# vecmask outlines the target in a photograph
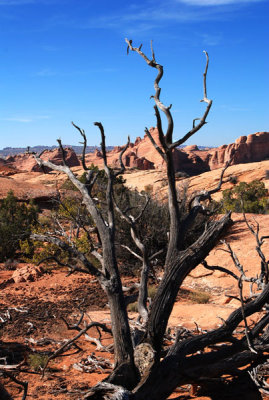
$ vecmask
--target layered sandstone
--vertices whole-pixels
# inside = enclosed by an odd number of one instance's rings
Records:
[[[174,149],[173,154],[174,163],[176,171],[183,171],[191,175],[195,175],[212,170],[223,167],[233,154],[232,164],[237,164],[261,161],[269,158],[269,132],[259,132],[248,136],[243,136],[237,139],[234,143],[227,145],[223,145],[217,148],[200,150],[196,145],[190,145],[183,148],[178,148]],[[163,169],[164,165],[164,161],[160,154],[155,149],[147,135],[142,138],[138,137],[134,143],[130,144],[129,148],[123,156],[123,161],[127,168],[134,168],[142,170],[157,169]],[[116,146],[113,150],[107,153],[108,162],[111,166],[115,167],[119,166],[119,156],[124,146]],[[101,152],[96,150],[94,154],[88,154],[86,158],[88,162],[103,168],[103,161]],[[159,136],[157,128],[150,128],[151,135],[159,147],[162,147],[159,141]]]
[[[228,145],[224,145],[214,150],[208,151],[208,164],[211,170],[218,168],[223,167],[225,164],[231,157],[233,154],[233,159],[232,164],[237,164],[262,161],[269,158],[269,132],[259,132],[246,136],[242,136],[237,139],[234,143]]]
[[[27,153],[23,154],[19,154],[14,156],[7,157],[6,161],[6,165],[11,166],[11,165],[19,171],[34,172],[41,172],[42,170],[38,165],[35,159],[33,154]],[[62,165],[63,162],[62,157],[61,149],[57,148],[53,150],[47,150],[42,153],[41,158],[46,161],[50,161],[57,165]],[[65,153],[65,158],[66,164],[70,167],[79,166],[80,163],[74,150],[70,148],[64,149]],[[45,171],[48,171],[47,167]]]
[[[223,145],[217,148],[200,150],[196,145],[190,145],[183,148],[176,148],[173,152],[173,158],[176,171],[184,172],[190,175],[195,175],[212,170],[223,167],[228,160],[233,156],[232,165],[245,163],[256,162],[269,159],[269,132],[259,132],[254,134],[239,137],[235,142],[228,145]],[[127,168],[143,170],[160,169],[164,169],[164,161],[160,154],[155,149],[147,135],[142,138],[137,137],[134,143],[130,143],[129,147],[123,156],[123,162]],[[21,154],[9,157],[5,160],[0,159],[0,169],[5,170],[7,175],[13,172],[6,170],[7,166],[19,171],[36,172],[41,171],[32,154]],[[107,152],[107,160],[109,165],[113,167],[119,167],[119,159],[123,146],[117,146],[112,150]],[[42,155],[43,160],[49,160],[58,165],[62,163],[62,157],[60,149],[46,150]],[[93,164],[103,169],[103,160],[101,151],[96,149],[94,153],[90,153],[86,155],[86,161],[87,165]],[[70,167],[79,166],[80,163],[75,153],[71,148],[65,149],[66,157],[66,164]],[[150,128],[151,136],[160,148],[159,136],[157,128]]]
[[[125,166],[130,169],[134,169],[145,170],[154,169],[162,166],[162,159],[153,147],[148,138],[140,139],[142,138],[138,137],[135,142],[130,144],[127,150],[123,155],[122,159]],[[120,166],[119,158],[124,146],[115,146],[112,151],[107,152],[107,160],[109,165],[116,168]],[[99,167],[99,168],[103,168],[103,160],[101,152],[97,149],[94,153],[90,153],[86,155],[86,162],[88,165],[93,164]],[[160,158],[157,160],[158,156]],[[156,156],[156,152],[157,154],[157,159]]]

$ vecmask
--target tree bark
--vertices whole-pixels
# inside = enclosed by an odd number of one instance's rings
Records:
[[[154,298],[148,322],[147,334],[147,338],[155,350],[159,353],[161,349],[163,338],[172,309],[179,289],[186,276],[205,258],[224,232],[229,227],[232,222],[229,214],[226,214],[222,219],[211,224],[205,232],[194,244],[184,251],[177,251],[176,248],[167,261],[165,268],[165,272],[162,281]]]

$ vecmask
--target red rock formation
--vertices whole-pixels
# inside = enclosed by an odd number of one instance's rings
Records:
[[[20,171],[33,172],[41,172],[42,170],[38,165],[33,155],[25,153],[26,154],[19,154],[15,156],[10,156],[6,159],[7,165],[11,165]],[[57,165],[62,165],[62,160],[61,149],[57,148],[53,150],[47,150],[43,152],[41,157],[43,160],[50,161]],[[75,152],[70,148],[66,148],[65,150],[66,164],[70,167],[79,166],[80,164]]]
[[[145,170],[154,169],[154,163],[150,161],[144,157],[138,157],[134,151],[130,151],[123,155],[123,162],[127,169],[128,168],[136,168],[141,170]],[[120,154],[117,154],[117,158],[112,160],[112,166],[115,167],[119,167],[119,160],[118,155]],[[117,152],[120,153],[121,150]],[[133,147],[135,146],[131,146],[131,148]]]
[[[19,172],[19,171],[15,169],[15,168],[11,166],[3,165],[1,166],[0,164],[0,176],[10,176],[15,174]]]
[[[208,156],[207,160],[210,170],[223,167],[233,154],[233,159],[232,164],[238,164],[252,162],[256,162],[264,160],[269,158],[269,132],[260,132],[246,136],[242,136],[237,139],[234,143],[228,145],[223,145],[216,149],[208,151]]]
[[[269,132],[260,132],[247,136],[243,136],[237,139],[234,143],[227,145],[223,145],[217,148],[211,149],[199,150],[196,145],[191,145],[181,149],[174,149],[173,156],[176,171],[183,171],[191,175],[196,175],[211,170],[223,167],[232,154],[234,154],[233,164],[261,161],[269,157]],[[128,149],[123,156],[123,160],[128,168],[137,168],[142,170],[151,169],[160,169],[164,168],[164,161],[160,155],[153,146],[149,138],[145,134],[144,138],[137,137],[134,143],[131,143]],[[8,157],[8,166],[13,165],[17,170],[34,171],[41,171],[31,154],[22,154],[20,155]],[[86,155],[86,161],[89,166],[92,163],[103,169],[103,161],[101,151],[96,149],[94,153],[90,153]],[[113,150],[107,153],[108,164],[117,167],[119,166],[119,156],[124,146],[116,146]],[[59,149],[51,151],[45,151],[42,156],[45,160],[50,160],[56,164],[62,164],[61,153]],[[72,149],[66,149],[66,156],[67,166],[78,166],[79,162],[76,155]],[[161,147],[159,140],[157,128],[150,128],[150,132],[156,143]]]
[[[21,182],[16,179],[9,177],[0,176],[0,200],[6,197],[9,191],[13,190],[12,191],[19,201],[24,201],[29,202],[32,198],[35,202],[35,203],[41,206],[51,206],[51,201],[58,198],[59,195],[57,189],[47,187],[42,184],[34,184],[26,182]]]
[[[0,176],[10,176],[15,174],[19,172],[16,168],[10,165],[7,165],[7,163],[5,159],[0,158]]]
[[[199,149],[197,145],[188,145],[190,146],[186,146],[184,149],[185,153],[186,151],[189,152],[194,151],[198,151]]]
[[[232,165],[245,163],[262,161],[269,158],[269,132],[260,132],[258,133],[239,137],[234,143],[227,145],[223,145],[214,149],[202,150],[198,150],[197,146],[187,146],[184,148],[177,151],[186,155],[186,158],[178,155],[175,161],[176,170],[180,170],[185,171],[191,174],[196,174],[223,167],[233,154],[233,158]]]
[[[214,149],[199,150],[196,145],[191,145],[181,149],[175,149],[173,155],[176,171],[184,171],[191,175],[196,175],[214,169],[223,167],[230,158],[233,153],[234,157],[232,164],[236,164],[249,162],[260,161],[269,158],[269,132],[261,132],[254,134],[238,138],[235,143],[224,145]],[[123,157],[123,160],[128,168],[151,169],[162,169],[164,166],[164,161],[160,155],[153,146],[149,138],[145,134],[144,138],[137,137],[134,143],[130,144],[129,148]],[[112,151],[107,153],[108,163],[113,166],[119,166],[118,158],[123,146],[116,146]],[[103,161],[100,152],[96,151],[96,154],[87,154],[87,161],[96,165],[100,168],[103,168]],[[159,140],[157,128],[150,128],[149,130],[156,143],[161,147]]]

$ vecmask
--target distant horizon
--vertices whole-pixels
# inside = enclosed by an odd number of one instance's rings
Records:
[[[202,145],[195,143],[191,143],[178,147],[183,147],[187,146],[196,145],[199,147],[211,148],[215,148],[219,147],[223,145],[228,145],[235,142],[236,141],[229,143],[223,143],[217,146],[204,144]],[[52,147],[56,148],[60,146],[57,144],[46,145],[44,144],[37,144],[35,145],[29,146],[30,150],[31,148],[48,147]],[[0,149],[0,152],[10,149],[27,149],[28,146],[4,146],[6,147]],[[64,144],[63,142],[63,147],[76,147],[83,148],[83,145],[78,143],[79,144]],[[258,131],[244,135],[240,135],[243,136],[247,136],[258,133],[263,132],[264,132],[269,134],[269,132],[265,131]],[[87,144],[87,147],[94,148],[100,148],[100,145],[93,145]],[[107,145],[108,148],[112,148],[118,146],[119,146],[119,144],[115,144],[113,145]],[[241,136],[238,136],[235,140],[239,138]],[[139,136],[142,138],[145,136]],[[133,144],[135,141],[134,139]]]
[[[150,40],[152,39],[157,62],[164,66],[164,75],[160,83],[162,90],[161,99],[166,105],[173,104],[171,111],[174,119],[174,138],[180,138],[192,128],[193,119],[202,117],[206,104],[199,102],[203,96],[203,76],[206,60],[202,50],[207,50],[209,55],[209,66],[207,80],[207,93],[213,104],[205,126],[185,143],[218,147],[223,144],[232,143],[240,136],[269,130],[269,79],[268,72],[269,0],[167,0],[166,4],[159,0],[133,1],[129,3],[122,0],[91,2],[85,0],[0,0],[0,94],[0,148],[33,146],[34,143],[42,143],[46,146],[53,146],[59,136],[64,143],[78,143],[81,139],[79,133],[70,125],[72,120],[86,131],[89,146],[99,145],[100,139],[98,128],[92,125],[94,121],[101,121],[105,129],[107,145],[124,145],[129,134],[133,142],[137,136],[143,137],[145,126],[150,127],[156,124],[151,96],[154,92],[153,84],[157,73],[137,54],[130,51],[127,57],[126,37],[133,40],[134,47],[143,44],[142,50],[150,57]]]

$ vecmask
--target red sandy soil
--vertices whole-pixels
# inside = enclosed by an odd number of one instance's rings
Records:
[[[35,345],[32,340],[51,339],[62,343],[64,339],[70,339],[76,335],[77,331],[67,329],[66,325],[61,318],[65,318],[71,325],[77,322],[83,310],[86,322],[97,321],[110,325],[110,316],[106,298],[98,284],[94,279],[79,273],[68,276],[66,272],[61,270],[47,271],[35,281],[15,283],[10,280],[14,271],[8,269],[3,263],[0,267],[0,317],[4,318],[6,310],[10,309],[10,319],[5,323],[0,324],[0,357],[7,357],[7,364],[15,364],[25,360],[25,364],[22,368],[29,372],[17,375],[19,380],[28,381],[29,386],[27,399],[82,399],[84,391],[104,378],[111,370],[113,359],[112,353],[96,351],[96,344],[87,341],[83,335],[77,342],[79,348],[72,347],[61,356],[51,361],[43,379],[39,370],[36,371],[30,360],[37,353],[45,357],[61,345],[57,342]],[[238,295],[238,289],[231,277],[219,272],[212,273],[199,265],[184,282],[184,288],[180,291],[169,322],[171,329],[180,325],[192,330],[198,325],[202,329],[211,329],[216,327],[239,305],[237,300],[230,301],[226,295]],[[259,260],[255,248],[255,241],[242,219],[242,215],[233,215],[236,222],[227,235],[227,239],[250,276],[258,272]],[[100,369],[91,373],[78,371],[73,365],[92,355],[107,359],[111,364],[110,368]],[[228,254],[220,250],[224,246],[221,244],[211,252],[207,259],[209,265],[220,265],[235,270]],[[185,400],[190,399],[210,399],[214,397],[199,396],[190,386],[176,391],[170,398]],[[15,400],[22,399],[22,388],[6,377],[2,383]],[[196,304],[189,296],[194,291],[207,292],[210,296],[208,304]],[[261,234],[268,234],[269,215],[256,215],[255,219],[260,225]],[[102,345],[109,345],[112,341],[110,333],[102,333]],[[100,337],[95,327],[88,331],[90,337]],[[135,278],[124,280],[124,286],[133,285]],[[269,254],[269,241],[264,246],[264,253]],[[15,269],[21,269],[25,264],[16,264]],[[248,323],[252,323],[258,316],[254,315]],[[131,321],[135,319],[135,313],[130,313]],[[0,399],[6,399],[0,390]],[[248,215],[249,220],[254,216]]]
[[[66,271],[48,271],[36,280],[17,283],[11,282],[12,271],[2,264],[0,269],[0,358],[7,355],[7,362],[12,364],[25,360],[24,369],[32,373],[20,374],[18,378],[29,382],[28,398],[45,400],[81,399],[83,392],[105,377],[111,369],[100,370],[90,373],[76,371],[74,365],[93,353],[98,357],[103,357],[113,363],[113,354],[96,351],[96,346],[82,336],[77,342],[81,350],[73,347],[61,356],[51,361],[43,379],[39,371],[35,371],[30,362],[31,354],[39,353],[44,357],[60,347],[60,343],[49,343],[39,347],[30,341],[47,338],[62,342],[75,336],[77,332],[67,329],[62,317],[72,324],[78,321],[82,310],[85,314],[85,320],[103,322],[109,325],[110,319],[106,298],[99,286],[93,279],[79,273],[67,277]],[[229,295],[238,296],[238,289],[233,279],[220,272],[211,272],[199,265],[184,282],[184,289],[180,292],[169,321],[170,328],[182,325],[194,331],[196,324],[202,329],[211,329],[218,326],[238,305],[238,300],[230,300]],[[65,175],[53,172],[47,174],[22,172],[8,177],[0,176],[0,197],[5,197],[10,188],[23,199],[41,191],[55,193],[66,179]],[[255,247],[255,240],[246,227],[241,214],[232,216],[237,222],[226,237],[250,276],[257,273],[260,264]],[[153,170],[126,173],[124,177],[128,186],[143,191],[148,184],[153,185],[153,191],[164,197],[167,191],[164,172]],[[230,176],[237,176],[239,181],[249,182],[255,179],[261,179],[269,189],[269,181],[266,177],[266,172],[269,168],[269,160],[257,163],[243,164],[229,167],[225,174],[225,179]],[[197,176],[177,181],[179,186],[188,184],[191,191],[216,187],[221,170],[215,170]],[[219,265],[236,271],[228,254],[221,251],[222,243],[212,251],[207,259],[209,265]],[[8,379],[3,379],[3,384],[14,400],[22,399],[22,388]],[[193,395],[188,387],[174,393],[171,397],[183,400],[192,399],[209,399],[213,397],[199,397],[197,393]],[[191,301],[189,294],[193,291],[209,292],[210,298],[208,304],[198,304]],[[255,219],[260,225],[261,235],[268,235],[269,215],[256,215]],[[102,334],[102,344],[107,345],[113,341],[109,333]],[[16,307],[10,311],[10,318],[5,324],[1,323],[8,308]],[[95,327],[87,333],[92,337],[100,337]],[[79,166],[71,169],[79,176],[83,171]],[[265,255],[269,253],[269,240],[263,247]],[[132,285],[133,279],[126,279],[125,286]],[[0,382],[0,400],[5,399]],[[227,181],[222,189],[233,186]],[[15,269],[20,269],[26,264],[18,264]],[[248,295],[248,289],[246,285],[243,292]],[[254,315],[249,322],[254,321],[258,316]],[[135,319],[135,314],[130,313],[130,318]],[[20,312],[17,308],[21,308],[28,312]],[[252,215],[247,216],[254,223]]]

